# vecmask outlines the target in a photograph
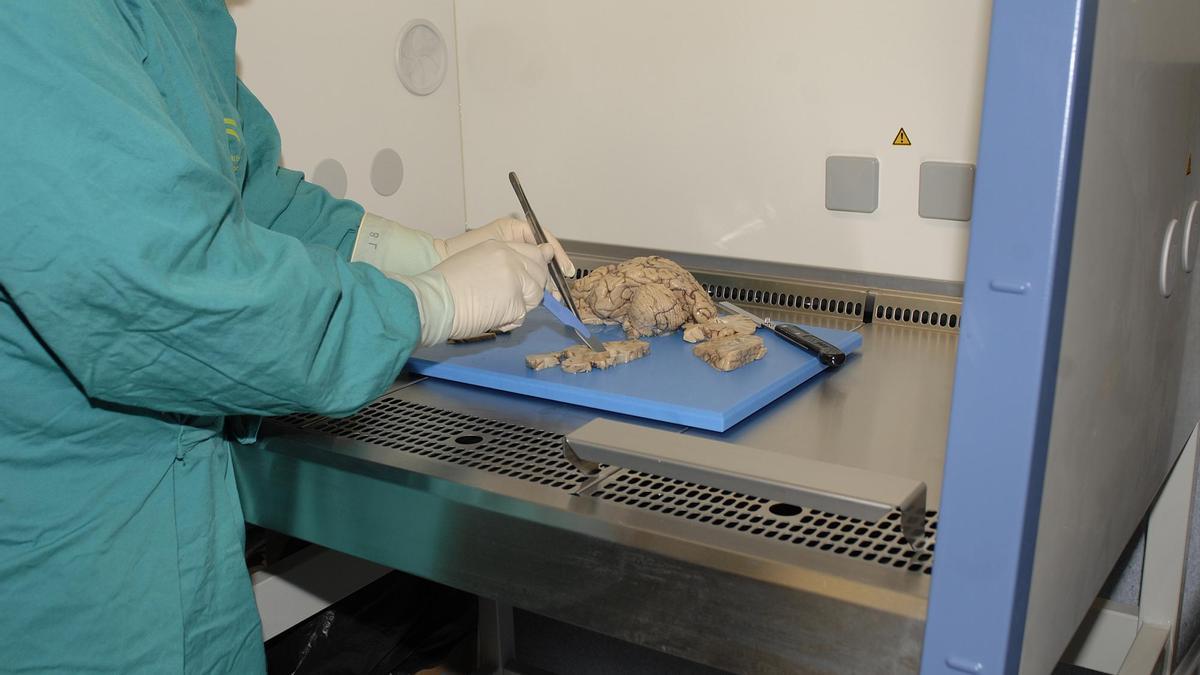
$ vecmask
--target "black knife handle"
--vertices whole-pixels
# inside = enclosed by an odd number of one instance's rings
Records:
[[[805,350],[817,357],[822,364],[831,367],[838,367],[845,362],[846,356],[844,352],[828,342],[797,326],[786,324],[775,324],[771,328],[778,335],[785,340]]]

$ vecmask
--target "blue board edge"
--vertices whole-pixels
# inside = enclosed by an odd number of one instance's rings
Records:
[[[477,369],[448,363],[412,358],[409,363],[414,373],[484,388],[527,396],[544,400],[551,400],[581,407],[597,409],[599,407],[573,401],[562,401],[552,396],[556,393],[553,385],[536,380],[509,380],[516,388],[502,390],[490,385],[486,376]],[[723,416],[716,413],[707,414],[671,403],[659,402],[659,406],[666,412],[654,419],[712,430],[711,425],[722,423]],[[606,402],[607,407],[602,410],[642,418],[647,417],[637,412],[635,404],[627,403],[627,398],[603,392],[592,392],[594,399]]]
[[[759,398],[766,401],[757,404],[746,402],[736,406],[724,415],[724,428],[710,430],[723,432],[735,426],[742,421],[768,406],[780,398],[798,387],[828,371],[829,367],[823,367],[814,374],[805,376],[798,372],[793,377],[783,380],[766,390],[766,395]],[[837,342],[838,347],[848,354],[848,360],[854,358],[853,353],[861,350],[863,342],[861,334],[854,332],[847,332],[845,340]]]
[[[594,400],[604,402],[604,407],[575,400],[561,400],[552,384],[533,379],[505,379],[512,388],[500,389],[492,385],[492,377],[477,369],[456,364],[425,359],[418,355],[410,358],[407,367],[412,373],[484,388],[516,394],[640,418],[676,424],[721,433],[730,429],[799,386],[824,372],[827,368],[808,374],[798,371],[792,376],[779,381],[751,401],[746,401],[724,412],[709,412],[665,402],[656,402],[660,412],[652,417],[639,411],[643,408],[637,401],[604,392],[590,392]],[[801,327],[817,332],[849,354],[861,350],[864,341],[860,333],[807,326]]]

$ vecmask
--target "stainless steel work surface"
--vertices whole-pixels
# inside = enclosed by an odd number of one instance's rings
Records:
[[[751,447],[924,481],[927,487],[929,508],[938,508],[957,341],[956,333],[877,323],[861,325],[858,321],[807,313],[763,310],[771,318],[847,330],[858,328],[864,339],[863,350],[838,371],[818,376],[730,430],[720,434],[679,427],[683,431]],[[493,392],[464,385],[428,380],[411,384],[399,394],[404,399],[429,406],[503,420],[565,434],[600,416],[646,424],[643,420],[611,415],[599,415],[593,410]]]
[[[235,465],[248,521],[610,635],[732,671],[753,662],[758,672],[916,672],[934,549],[914,551],[905,546],[897,511],[876,523],[634,470],[607,467],[591,478],[578,473],[560,452],[563,436],[600,416],[690,435],[690,430],[446,382],[404,378],[385,397],[345,421],[301,415],[268,424],[258,445],[235,450]],[[838,372],[821,376],[725,434],[711,436],[762,449],[926,481],[935,504],[947,424],[955,334],[881,323],[861,326],[865,350]],[[854,330],[852,319],[775,311],[775,318]],[[936,509],[926,513],[926,537],[936,535]]]

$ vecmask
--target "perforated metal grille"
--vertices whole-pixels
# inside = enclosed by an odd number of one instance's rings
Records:
[[[898,322],[954,329],[958,328],[959,318],[956,313],[925,310],[918,308],[884,305],[877,305],[875,309],[875,318]]]
[[[276,418],[275,421],[289,426],[298,427],[303,427],[313,422],[323,419],[321,416],[309,413],[298,413]]]
[[[926,536],[929,541],[928,550],[914,554],[901,533],[899,512],[893,512],[879,522],[874,523],[686,482],[634,471],[616,474],[591,495],[596,498],[770,540],[802,546],[913,572],[931,573],[937,518],[937,511],[926,512]]]
[[[629,508],[654,512],[758,538],[810,548],[908,571],[930,574],[938,514],[933,510],[926,513],[926,537],[931,541],[927,551],[917,554],[908,548],[899,524],[899,513],[892,512],[878,524],[637,471],[620,471],[577,498],[601,500]],[[351,418],[337,420],[311,415],[294,415],[278,420],[304,429],[337,436],[532,483],[572,491],[588,481],[562,457],[562,435],[429,407],[398,399],[380,399]]]
[[[744,287],[703,283],[702,287],[716,300],[721,301],[746,302],[764,306],[801,310],[811,312],[819,312],[852,317],[861,317],[863,312],[863,303],[858,301],[811,295],[771,291]]]
[[[433,408],[402,400],[385,398],[377,401],[352,417],[340,420],[319,418],[305,425],[306,429],[364,442],[427,458],[564,490],[573,490],[587,479],[572,467],[562,454],[562,436],[540,430]]]

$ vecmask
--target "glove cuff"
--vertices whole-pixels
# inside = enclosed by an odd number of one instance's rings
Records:
[[[435,251],[439,258],[439,262],[443,261],[451,255],[449,249],[447,240],[435,238],[432,242]]]
[[[421,274],[409,276],[388,274],[388,277],[407,286],[411,291],[417,303],[421,326],[421,342],[423,346],[434,346],[443,343],[450,337],[455,317],[455,304],[450,288],[441,272],[431,270]]]
[[[435,239],[427,233],[419,231],[370,213],[365,213],[360,223],[350,262],[364,262],[389,275],[411,276],[429,271],[442,260],[435,243]]]

